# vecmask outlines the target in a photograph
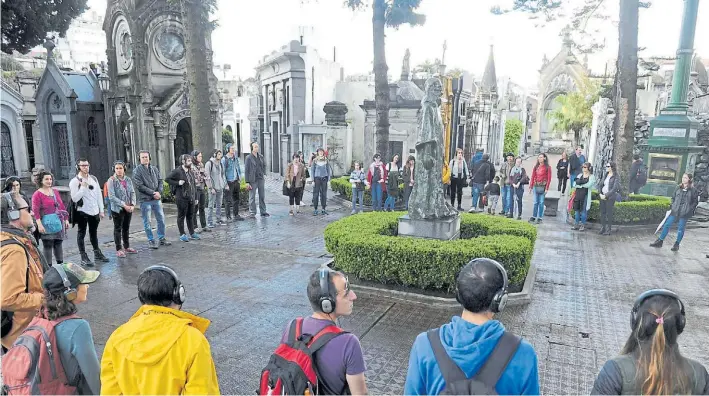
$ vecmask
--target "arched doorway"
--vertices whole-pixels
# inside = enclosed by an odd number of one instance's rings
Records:
[[[556,99],[559,95],[559,93],[552,95],[545,101],[543,110],[543,114],[541,122],[541,130],[540,137],[541,141],[544,141],[552,139],[561,139],[561,132],[557,134],[554,130],[554,122],[551,117],[551,113],[560,108],[561,106]]]
[[[176,137],[174,141],[175,167],[181,165],[179,162],[179,157],[183,154],[190,154],[193,150],[193,146],[191,126],[191,122],[189,117],[183,119],[178,122],[176,129]]]
[[[15,167],[13,151],[11,132],[8,126],[5,122],[1,122],[1,139],[0,143],[1,165],[1,174],[3,178],[17,175]]]

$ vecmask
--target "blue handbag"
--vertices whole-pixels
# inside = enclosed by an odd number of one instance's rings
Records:
[[[57,213],[43,215],[41,219],[42,224],[45,228],[46,234],[52,234],[57,233],[62,231],[63,227],[62,221]],[[59,207],[56,198],[56,190],[53,196],[55,208],[55,211],[57,211]]]

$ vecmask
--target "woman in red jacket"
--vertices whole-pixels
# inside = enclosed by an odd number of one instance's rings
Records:
[[[548,163],[548,159],[547,154],[543,153],[538,156],[538,160],[533,169],[530,184],[530,193],[534,193],[534,204],[532,216],[528,222],[533,223],[541,224],[543,215],[545,195],[549,188],[550,187],[552,174],[551,168]]]
[[[386,183],[388,176],[385,165],[381,161],[381,155],[377,153],[373,158],[373,162],[370,166],[367,176],[367,181],[368,185],[371,189],[372,207],[372,211],[383,211],[383,197],[387,190],[386,187]]]

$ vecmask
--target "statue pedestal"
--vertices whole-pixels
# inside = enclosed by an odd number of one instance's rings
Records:
[[[461,221],[459,216],[444,219],[426,220],[428,219],[421,220],[411,219],[408,214],[399,218],[398,229],[398,236],[406,236],[419,238],[443,240],[453,240],[460,238],[460,225]]]

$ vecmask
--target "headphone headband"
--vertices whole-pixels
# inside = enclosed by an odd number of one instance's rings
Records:
[[[683,302],[677,293],[667,289],[650,289],[640,294],[635,300],[631,314],[631,329],[635,329],[637,325],[638,315],[639,310],[644,301],[653,296],[666,296],[675,299],[678,303],[680,310],[680,318],[677,323],[678,334],[681,334],[686,324],[686,316],[685,307]]]
[[[179,279],[175,271],[168,267],[164,265],[153,265],[144,269],[141,274],[151,270],[155,270],[164,272],[170,274],[177,285],[173,291],[172,301],[176,304],[181,305],[186,301],[186,292],[184,286]]]
[[[7,213],[8,220],[13,221],[17,220],[20,218],[20,214],[19,209],[16,208],[14,200],[11,192],[6,192],[2,194],[8,204],[8,215]]]
[[[64,292],[64,294],[68,301],[73,301],[77,296],[77,290],[71,287],[71,283],[66,272],[65,271],[62,264],[55,264],[51,266],[57,271],[61,278],[63,284],[66,289]]]
[[[490,311],[494,313],[502,312],[506,306],[508,297],[507,288],[508,290],[508,278],[506,270],[498,261],[487,258],[477,258],[470,261],[469,264],[474,264],[478,262],[484,262],[493,264],[498,270],[502,276],[503,280],[503,284],[501,288],[496,291],[490,305]],[[456,297],[458,302],[462,304],[461,298],[458,290],[456,290]]]

